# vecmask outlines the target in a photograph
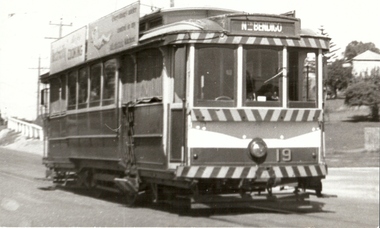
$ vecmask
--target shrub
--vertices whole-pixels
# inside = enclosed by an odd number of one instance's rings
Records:
[[[367,75],[360,77],[354,79],[352,84],[348,87],[346,91],[345,104],[349,106],[369,106],[371,110],[371,119],[374,121],[379,121],[380,92],[380,68],[372,70],[371,75]]]

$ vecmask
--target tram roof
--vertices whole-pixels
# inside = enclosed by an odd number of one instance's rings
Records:
[[[287,21],[288,22],[295,23],[295,34],[279,37],[283,39],[286,38],[298,39],[299,40],[303,38],[315,38],[310,42],[314,43],[314,41],[319,42],[317,39],[325,40],[327,43],[330,38],[321,35],[317,32],[306,28],[301,28],[301,20],[295,17],[295,14],[286,13],[282,14],[272,14],[250,13],[239,11],[218,8],[200,7],[193,7],[189,8],[174,8],[159,10],[143,17],[140,20],[140,25],[145,23],[149,25],[149,21],[157,20],[157,18],[161,18],[160,25],[152,26],[153,27],[146,26],[148,29],[140,31],[140,35],[139,42],[142,44],[156,37],[174,34],[185,34],[190,32],[208,34],[206,36],[210,38],[214,33],[222,33],[226,35],[236,36],[240,35],[230,31],[230,24],[231,19],[245,20],[258,19],[264,21],[268,19],[275,22]],[[328,45],[321,44],[323,45],[304,45],[314,48],[328,49]],[[239,34],[244,36],[258,36],[253,34]],[[260,37],[272,37],[269,35],[257,35]],[[283,41],[281,44],[287,45],[288,41]],[[188,36],[186,40],[191,40]],[[168,42],[173,42],[170,38]]]
[[[130,49],[153,42],[159,41],[165,45],[170,44],[193,43],[213,43],[236,44],[288,46],[293,47],[316,48],[320,48],[328,51],[330,38],[321,35],[309,29],[301,29],[301,19],[296,18],[294,13],[274,14],[266,14],[250,13],[234,10],[215,7],[183,7],[179,8],[173,7],[174,8],[159,9],[151,13],[134,19],[140,26],[137,35],[137,46],[129,46]],[[268,32],[258,33],[252,32],[252,26],[246,31],[241,31],[242,23],[252,23],[257,21],[270,24],[271,28],[278,25],[283,26],[285,32],[279,33]],[[52,71],[54,74],[77,65],[94,59],[88,58],[89,49],[87,45],[86,52],[82,54],[82,60],[65,67],[60,66]],[[84,29],[74,33],[79,35],[87,43],[91,42],[89,32]],[[115,16],[115,21],[126,14],[126,9],[122,9],[111,14]],[[62,45],[56,45],[57,49],[57,57],[61,57],[59,49]],[[62,39],[67,39],[75,34],[71,34]],[[47,78],[47,75],[41,75],[41,79]],[[108,25],[98,23],[103,27]],[[56,41],[62,44],[64,41]],[[120,52],[127,49],[120,49]],[[73,52],[75,55],[79,52]]]
[[[248,12],[214,7],[184,7],[178,8],[172,7],[174,8],[160,9],[155,11],[140,18],[140,38],[140,42],[151,38],[160,35],[177,32],[204,31],[211,31],[228,32],[225,25],[225,21],[218,23],[218,19],[222,18],[222,20],[226,18],[240,18],[257,17],[276,18],[279,20],[290,20],[299,21],[301,20],[295,17],[295,12],[290,13],[278,14],[246,13]],[[300,36],[309,36],[327,38],[327,37],[319,35],[317,32],[306,28],[300,28]],[[148,26],[153,21],[155,26]],[[146,25],[145,28],[141,25]]]

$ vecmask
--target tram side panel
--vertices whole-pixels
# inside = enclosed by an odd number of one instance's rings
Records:
[[[81,169],[85,160],[90,161],[104,161],[103,169],[119,169],[115,165],[120,159],[119,144],[120,142],[118,133],[119,129],[118,113],[116,109],[110,109],[97,111],[69,114],[63,117],[49,119],[48,151],[46,160],[54,167],[58,167],[74,168],[73,160],[77,166],[76,169]],[[86,166],[92,166],[92,162],[86,162]]]
[[[110,109],[108,110],[104,110],[82,113],[72,116],[73,120],[71,122],[76,124],[69,127],[72,135],[69,135],[70,145],[69,143],[70,153],[70,158],[79,159],[106,160],[118,160],[119,158],[118,148],[119,140],[117,132],[118,132],[119,128],[117,113],[117,109]]]
[[[54,167],[69,168],[73,166],[69,159],[70,153],[68,149],[68,142],[66,139],[67,133],[66,128],[66,124],[67,120],[66,116],[57,117],[49,118],[45,120],[45,126],[49,126],[47,130],[48,142],[47,153],[45,159],[44,157],[44,162],[47,163],[48,167]]]
[[[133,127],[132,134],[134,147],[133,148],[135,155],[136,163],[138,168],[158,169],[162,169],[166,168],[166,158],[164,152],[162,140],[163,135],[163,106],[161,102],[157,104],[147,104],[139,106],[133,108]]]

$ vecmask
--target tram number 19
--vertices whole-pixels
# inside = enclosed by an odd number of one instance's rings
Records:
[[[276,158],[277,162],[282,162],[280,161],[288,162],[292,160],[292,154],[290,149],[281,149],[283,150],[277,149],[276,152]]]

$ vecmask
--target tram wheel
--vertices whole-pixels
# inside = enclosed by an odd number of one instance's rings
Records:
[[[315,188],[315,192],[317,196],[317,197],[321,197],[322,195],[322,182],[320,181],[316,184]]]

